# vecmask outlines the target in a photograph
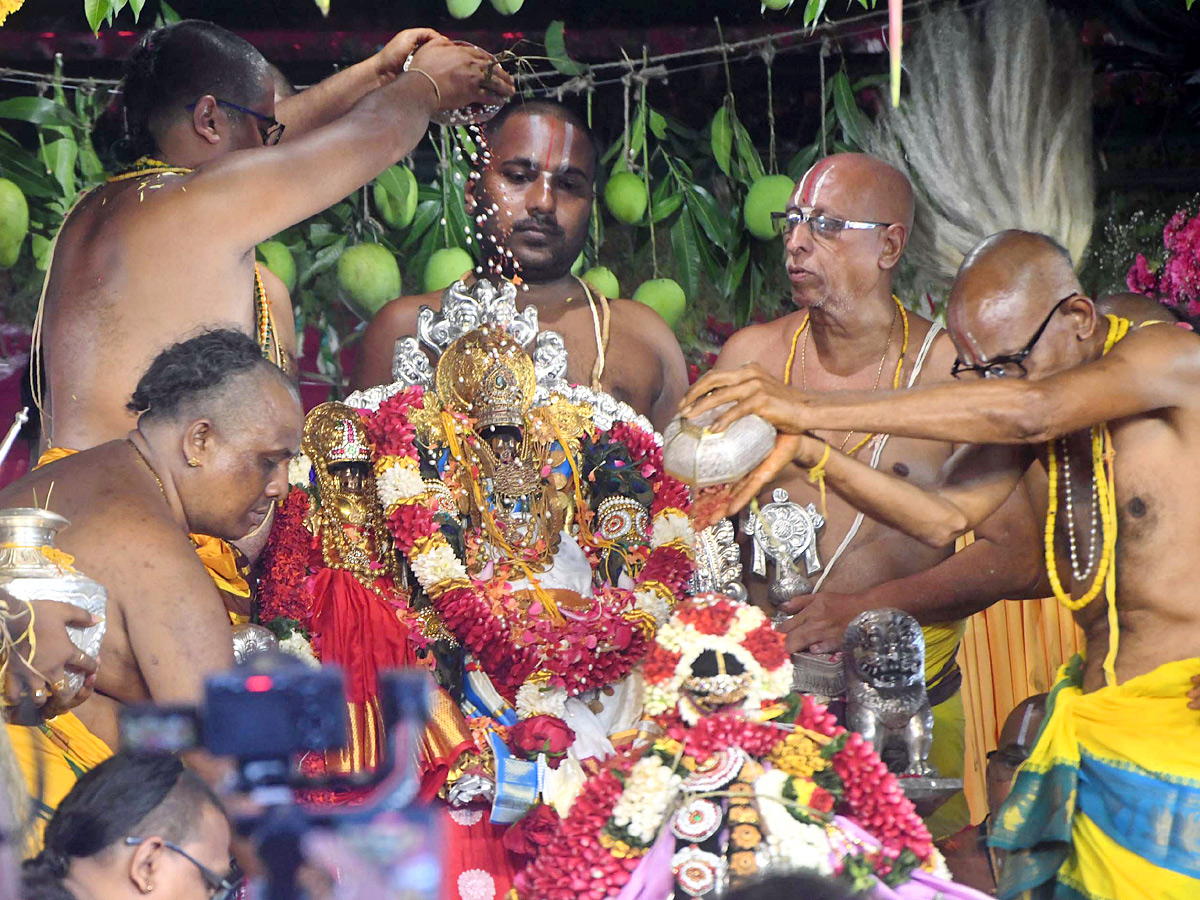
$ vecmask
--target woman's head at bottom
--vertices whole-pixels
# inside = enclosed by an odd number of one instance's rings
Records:
[[[82,776],[56,810],[46,827],[44,850],[23,865],[23,899],[28,900],[120,900],[151,895],[162,900],[208,900],[221,895],[234,880],[230,852],[231,830],[221,803],[208,786],[174,756],[121,752]]]

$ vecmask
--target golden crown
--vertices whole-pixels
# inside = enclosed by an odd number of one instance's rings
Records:
[[[443,352],[438,362],[436,377],[437,392],[443,403],[453,411],[474,418],[477,428],[492,426],[522,426],[533,402],[537,384],[534,364],[529,356],[504,329],[485,326],[458,338]]]
[[[327,466],[339,463],[372,461],[371,451],[365,428],[357,411],[339,402],[327,402],[316,407],[306,416],[302,446],[305,453],[314,464],[321,460]]]

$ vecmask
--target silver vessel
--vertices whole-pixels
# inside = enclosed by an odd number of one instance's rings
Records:
[[[20,601],[53,600],[80,606],[100,619],[97,624],[84,628],[68,627],[67,632],[73,643],[88,656],[97,657],[105,632],[106,589],[99,583],[74,569],[68,556],[55,548],[56,533],[69,525],[68,520],[52,512],[38,508],[12,508],[0,510],[0,588]],[[76,694],[83,685],[84,675],[68,671],[64,700]]]

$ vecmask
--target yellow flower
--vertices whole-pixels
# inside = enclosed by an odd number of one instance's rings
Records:
[[[17,12],[23,4],[24,0],[0,0],[0,26],[3,25],[8,15]]]

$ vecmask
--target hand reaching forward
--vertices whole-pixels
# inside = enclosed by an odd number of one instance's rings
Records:
[[[400,31],[375,55],[375,69],[381,87],[393,81],[403,73],[403,67],[408,58],[420,47],[432,40],[438,39],[447,40],[441,33],[429,28],[414,28]]]
[[[799,391],[784,384],[756,363],[749,363],[735,369],[710,371],[697,381],[686,394],[681,405],[681,412],[688,418],[731,402],[733,406],[722,414],[708,430],[715,432],[723,431],[736,420],[753,413],[766,420],[782,433],[799,434],[815,426],[805,415],[804,395]]]
[[[434,38],[423,44],[413,58],[412,68],[426,73],[436,84],[440,93],[439,110],[455,110],[477,103],[487,105],[503,104],[515,91],[513,79],[490,54],[473,45],[452,42],[442,38]]]

